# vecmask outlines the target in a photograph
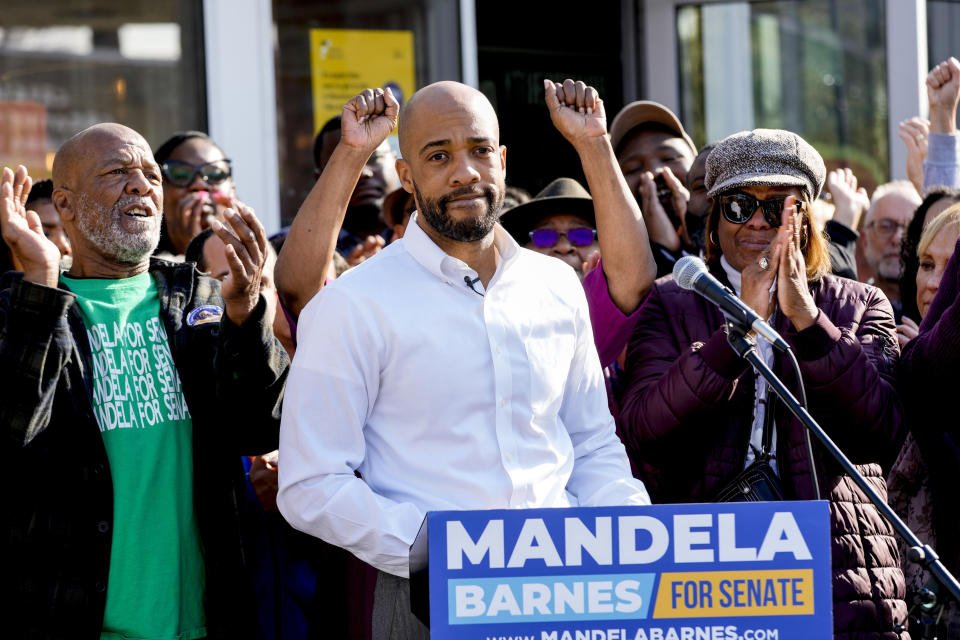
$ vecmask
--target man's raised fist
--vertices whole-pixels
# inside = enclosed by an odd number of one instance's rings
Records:
[[[400,106],[390,89],[367,89],[351,99],[343,108],[341,127],[341,142],[350,147],[372,153],[389,135],[396,128]]]

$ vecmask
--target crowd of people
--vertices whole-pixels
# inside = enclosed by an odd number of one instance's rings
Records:
[[[410,612],[409,550],[427,511],[726,501],[745,473],[760,470],[769,491],[785,499],[830,501],[834,637],[844,639],[921,637],[917,596],[933,583],[874,505],[728,343],[728,327],[719,309],[670,277],[677,260],[692,254],[786,340],[797,365],[764,340],[755,340],[760,358],[794,389],[802,376],[808,409],[872,485],[955,574],[960,574],[960,495],[953,486],[960,463],[960,435],[946,408],[960,365],[960,233],[960,62],[952,58],[934,67],[925,83],[931,113],[900,123],[909,178],[866,191],[850,168],[829,169],[816,149],[794,132],[767,129],[739,132],[698,149],[675,113],[651,100],[628,103],[609,122],[602,96],[581,81],[543,82],[544,115],[577,153],[587,184],[559,175],[534,196],[507,183],[507,157],[494,108],[482,93],[457,82],[435,82],[400,104],[390,89],[367,89],[315,136],[316,181],[290,226],[270,237],[233,182],[228,155],[203,131],[177,132],[153,151],[138,132],[120,124],[100,123],[77,133],[57,150],[50,180],[33,181],[24,167],[5,168],[0,183],[0,419],[11,478],[3,560],[14,577],[3,586],[10,637],[130,639],[263,638],[428,638],[428,628]],[[960,637],[960,607],[943,594],[940,637]],[[387,141],[397,130],[399,157]]]

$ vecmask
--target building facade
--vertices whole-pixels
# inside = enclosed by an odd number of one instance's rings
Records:
[[[960,52],[960,0],[600,0],[589,5],[561,0],[546,5],[498,0],[194,0],[55,0],[10,5],[0,12],[0,164],[27,164],[36,177],[48,176],[54,151],[75,131],[99,121],[119,121],[141,131],[154,148],[177,129],[207,130],[232,160],[239,197],[255,208],[270,232],[289,223],[313,182],[312,139],[329,110],[322,106],[395,64],[408,69],[410,80],[396,85],[403,93],[440,79],[457,79],[481,89],[499,110],[502,140],[508,147],[508,182],[534,192],[560,174],[583,179],[575,154],[553,129],[543,108],[541,77],[583,79],[600,90],[610,118],[624,103],[646,97],[673,107],[699,145],[743,129],[779,126],[797,131],[817,147],[831,166],[850,165],[867,186],[905,175],[905,149],[896,134],[900,120],[926,113],[924,81],[929,66]],[[340,33],[365,44],[338,59]]]

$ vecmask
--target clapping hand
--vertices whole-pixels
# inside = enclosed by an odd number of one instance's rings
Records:
[[[651,225],[651,238],[669,250],[676,251],[681,248],[681,239],[677,232],[677,226],[667,213],[659,195],[660,186],[658,180],[662,176],[663,183],[670,192],[670,202],[680,227],[683,228],[690,193],[675,175],[669,167],[659,167],[655,172],[645,171],[641,176],[638,188],[640,196],[641,209],[649,219],[660,218],[661,224],[657,225]]]
[[[853,229],[857,228],[860,218],[870,206],[870,201],[866,191],[863,187],[858,187],[857,178],[849,168],[838,168],[828,173],[825,186],[835,206],[833,220]]]
[[[385,245],[385,241],[382,235],[372,235],[366,237],[363,241],[359,242],[348,254],[345,258],[347,262],[351,267],[356,266],[379,252]]]
[[[930,113],[930,131],[937,133],[956,133],[956,114],[958,103],[960,99],[960,61],[952,57],[933,68],[929,73],[926,80]]]
[[[366,152],[371,153],[384,141],[397,126],[400,105],[389,88],[385,89],[367,89],[350,100],[343,108],[341,126],[341,143],[349,147]]]
[[[545,99],[553,124],[568,141],[575,146],[580,142],[604,136],[607,132],[606,117],[603,102],[594,88],[580,81],[566,80],[561,84],[544,79]]]
[[[229,226],[215,219],[211,221],[211,227],[225,245],[225,254],[230,271],[222,285],[222,293],[226,308],[226,314],[234,324],[240,326],[247,320],[259,301],[261,276],[267,255],[267,237],[263,227],[250,207],[237,203],[236,208],[225,209],[224,216]]]
[[[51,287],[56,287],[59,277],[60,252],[56,245],[45,237],[40,219],[36,212],[26,210],[25,205],[33,182],[22,164],[15,172],[5,167],[0,184],[0,226],[3,238],[15,257],[23,267],[24,280]]]
[[[923,163],[927,154],[930,125],[929,121],[919,117],[913,117],[900,123],[898,135],[905,145],[907,150],[906,171],[908,179],[912,182],[917,191],[922,194],[923,186]]]
[[[585,276],[599,265],[601,255],[599,250],[594,250],[587,256],[586,260],[582,264],[581,271],[584,277]]]
[[[913,339],[917,337],[919,333],[919,327],[916,322],[905,316],[902,316],[901,323],[896,326],[896,336],[900,346],[901,350]]]
[[[819,311],[808,287],[805,261],[802,251],[803,219],[794,196],[788,196],[784,202],[781,231],[782,255],[779,266],[777,296],[779,307],[799,332],[814,324]]]
[[[785,235],[782,228],[773,238],[758,260],[746,266],[741,273],[741,299],[760,316],[764,319],[768,319],[771,315],[773,310],[773,300],[770,292],[772,288],[781,262]]]

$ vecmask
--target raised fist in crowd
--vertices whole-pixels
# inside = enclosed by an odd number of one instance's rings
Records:
[[[954,56],[939,64],[929,72],[926,83],[930,110],[930,131],[936,133],[956,133],[956,114],[958,103],[960,99],[960,62]]]
[[[830,195],[835,208],[833,220],[846,226],[851,229],[857,229],[861,217],[870,206],[870,200],[865,189],[858,186],[858,181],[854,173],[848,168],[839,168],[829,172],[826,179],[825,188]]]
[[[341,143],[349,147],[372,153],[390,134],[397,126],[400,105],[389,88],[385,89],[378,88],[365,90],[350,100],[343,108],[341,127]]]
[[[552,122],[559,132],[574,146],[582,140],[605,135],[608,130],[603,102],[594,88],[580,81],[566,80],[562,83],[555,83],[548,79],[544,79],[545,98]]]

